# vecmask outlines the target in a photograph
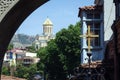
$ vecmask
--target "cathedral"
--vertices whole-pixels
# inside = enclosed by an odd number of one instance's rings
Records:
[[[39,49],[42,47],[46,47],[47,46],[47,42],[50,41],[50,40],[55,38],[55,36],[53,34],[53,25],[52,21],[48,18],[44,21],[43,26],[43,33],[40,35],[36,35],[35,42],[34,40],[33,45],[37,51]]]

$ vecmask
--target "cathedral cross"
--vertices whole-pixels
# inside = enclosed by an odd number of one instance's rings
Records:
[[[90,31],[90,26],[88,24],[88,31],[86,35],[80,35],[80,37],[85,38],[83,37],[87,38],[88,42],[88,53],[91,53],[91,47],[90,49],[91,46],[90,41],[91,43],[91,38],[99,37],[99,35],[93,35]]]

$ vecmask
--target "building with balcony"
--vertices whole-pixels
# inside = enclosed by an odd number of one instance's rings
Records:
[[[10,64],[7,66],[11,65],[9,66],[13,65],[16,66],[18,64],[28,65],[37,63],[37,62],[41,59],[37,58],[37,53],[28,52],[24,50],[16,49],[12,49],[14,50],[10,50],[5,53],[4,59],[3,63],[8,64],[6,63]]]
[[[97,38],[92,38],[91,41],[91,47],[92,57],[92,61],[101,60],[103,60],[105,51],[105,48],[107,43],[113,36],[112,37],[113,33],[111,27],[115,19],[115,6],[113,2],[113,0],[95,0],[94,2],[95,4],[90,6],[86,6],[79,8],[79,14],[78,14],[81,19],[82,24],[82,28],[81,31],[83,35],[87,34],[88,26],[89,25],[90,25],[91,31],[92,34],[96,34],[100,36]],[[87,37],[86,39],[85,37],[81,39],[82,44],[80,45],[82,45],[81,52],[81,63],[86,63],[88,62],[87,57],[88,59],[87,54],[88,42]]]

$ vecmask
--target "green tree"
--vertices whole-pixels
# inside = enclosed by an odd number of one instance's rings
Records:
[[[33,64],[29,66],[17,65],[15,73],[15,76],[20,78],[24,78],[28,80],[32,80],[32,76],[37,72],[36,66],[37,65]]]
[[[10,75],[10,68],[8,67],[3,66],[2,69],[2,74],[6,75]]]
[[[77,25],[71,25],[67,28],[69,29],[63,29],[59,32],[56,34],[56,38],[55,41],[59,49],[59,52],[60,50],[62,54],[63,52],[64,58],[64,62],[65,64],[64,65],[67,71],[68,75],[72,74],[74,72],[72,72],[74,68],[80,64],[80,37],[79,39],[80,31],[80,22],[79,22],[77,23],[75,24]]]
[[[37,64],[38,68],[38,70],[44,72],[42,73],[46,74],[46,72],[49,79],[50,80],[65,80],[66,76],[72,74],[73,69],[77,66],[79,66],[80,62],[80,36],[79,38],[80,32],[80,22],[76,23],[76,25],[70,25],[69,24],[68,29],[63,29],[56,34],[56,36],[55,40],[52,40],[48,42],[48,46],[44,48],[42,48],[37,52],[38,54],[39,59],[40,57],[40,62]]]
[[[36,48],[35,50],[34,46],[31,46],[27,47],[27,50],[31,52],[36,52]]]
[[[7,50],[9,50],[13,49],[13,45],[11,44],[9,44]]]
[[[44,48],[40,48],[37,52],[37,57],[41,58],[40,59],[40,60],[37,64],[37,70],[41,72],[43,75],[44,73],[45,64],[46,60],[46,57],[48,53],[46,47],[42,47]]]
[[[46,64],[46,70],[47,68],[46,72],[47,70],[49,80],[65,80],[66,77],[65,72],[63,68],[63,65],[61,61],[60,62],[60,58],[59,54],[60,54],[56,44],[54,40],[51,40],[48,44],[47,48],[48,52],[47,58],[46,61],[47,59]]]

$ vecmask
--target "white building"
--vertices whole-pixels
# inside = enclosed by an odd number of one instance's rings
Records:
[[[7,62],[11,65],[16,65],[18,62],[18,64],[21,63],[25,65],[26,64],[32,64],[36,63],[41,59],[37,58],[37,53],[28,52],[24,50],[16,49],[12,49],[14,50],[10,50],[6,52],[4,58],[4,62]]]
[[[39,48],[47,46],[47,42],[50,41],[50,40],[55,38],[54,34],[53,36],[53,30],[52,32],[53,28],[53,24],[49,18],[47,18],[43,24],[43,34],[41,35],[37,35],[35,41],[34,40],[33,44],[36,49],[40,49]]]
[[[115,3],[114,5],[113,0],[96,0],[93,2],[97,5],[103,5],[103,9],[104,13],[103,14],[103,19],[104,17],[103,21],[104,25],[103,23],[104,27],[104,41],[110,40],[110,39],[112,36],[113,32],[112,31],[111,26],[113,23],[115,19]]]

